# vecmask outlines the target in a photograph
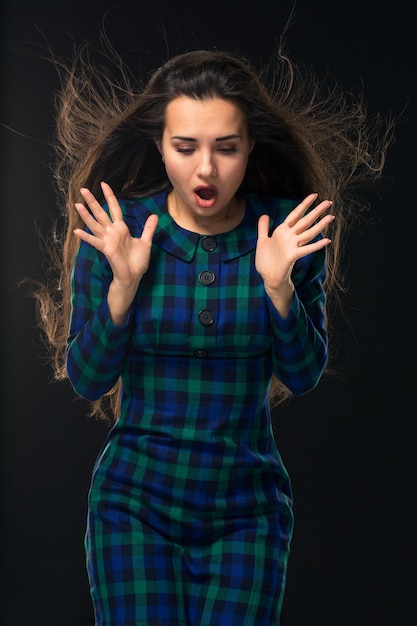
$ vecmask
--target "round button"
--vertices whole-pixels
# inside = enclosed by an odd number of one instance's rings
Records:
[[[214,251],[217,246],[217,242],[215,237],[206,235],[208,236],[204,236],[201,243],[202,247],[205,251],[210,252]]]
[[[215,279],[215,277],[214,273],[208,270],[205,270],[200,273],[198,277],[200,283],[207,286],[213,283]]]
[[[210,311],[206,310],[203,310],[199,313],[198,318],[200,322],[203,326],[210,326],[214,321],[214,316]]]

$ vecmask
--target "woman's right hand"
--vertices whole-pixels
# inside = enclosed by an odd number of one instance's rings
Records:
[[[75,208],[92,234],[88,233],[82,229],[75,229],[73,233],[81,239],[94,247],[105,255],[111,267],[113,274],[113,280],[109,289],[108,299],[111,317],[115,324],[120,325],[124,323],[130,306],[134,298],[141,279],[149,267],[151,247],[158,220],[157,215],[151,215],[147,220],[140,238],[132,237],[126,224],[119,204],[110,186],[102,181],[101,186],[109,208],[110,216],[106,213],[93,194],[85,187],[80,190],[83,197],[91,212],[81,203],[76,203]]]

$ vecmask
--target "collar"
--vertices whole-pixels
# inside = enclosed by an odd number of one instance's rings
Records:
[[[125,199],[120,202],[126,222],[134,236],[140,236],[147,218],[152,214],[158,215],[159,220],[153,243],[175,257],[190,263],[194,257],[197,247],[204,236],[187,230],[177,225],[168,212],[166,200],[167,196],[166,191],[150,197],[138,199]],[[241,223],[231,231],[219,234],[214,236],[218,244],[220,252],[224,261],[228,261],[248,253],[256,248],[257,238],[257,225],[259,217],[264,214],[268,214],[270,218],[271,231],[283,220],[296,203],[292,200],[280,198],[261,197],[255,194],[247,194],[245,215]]]

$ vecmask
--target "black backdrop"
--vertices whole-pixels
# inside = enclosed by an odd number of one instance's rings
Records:
[[[341,317],[337,320],[339,364],[345,374],[344,380],[325,378],[314,393],[294,401],[274,414],[278,444],[293,480],[296,520],[282,626],[411,626],[417,622],[415,479],[416,412],[412,385],[415,377],[414,267],[411,262],[414,250],[416,108],[415,31],[406,0],[333,2],[298,0],[287,40],[290,54],[301,63],[313,65],[320,74],[337,77],[347,89],[363,81],[371,110],[397,114],[409,102],[388,157],[384,183],[369,195],[369,225],[358,227],[349,237],[346,262],[351,284],[345,300],[353,331]],[[85,38],[97,43],[103,17],[110,40],[132,60],[139,48],[142,71],[153,69],[166,58],[165,37],[170,54],[198,46],[224,48],[244,53],[255,60],[268,59],[292,9],[292,1],[259,0],[245,9],[240,0],[204,3],[162,0],[146,2],[6,0],[1,7],[1,248],[1,465],[1,623],[5,626],[86,626],[93,623],[84,564],[83,542],[88,484],[93,463],[108,427],[85,416],[88,407],[63,384],[52,384],[36,330],[33,301],[18,284],[24,276],[45,276],[35,223],[56,217],[56,202],[50,172],[53,92],[57,85],[55,71],[38,57],[45,39],[58,54],[70,55],[73,38],[78,44]]]

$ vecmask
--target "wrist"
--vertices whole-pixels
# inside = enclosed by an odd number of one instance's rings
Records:
[[[277,288],[272,287],[264,282],[265,293],[269,296],[272,303],[282,317],[285,318],[287,317],[290,309],[294,294],[295,288],[293,283],[294,282],[290,281]]]
[[[265,281],[264,282],[264,287],[267,294],[272,298],[278,298],[285,299],[289,297],[293,298],[292,297],[295,289],[293,282],[289,280],[280,285],[279,287],[272,286]]]
[[[125,324],[129,311],[134,299],[137,289],[137,285],[133,285],[129,287],[123,287],[114,281],[110,284],[107,298],[110,316],[113,323],[118,326],[122,326]]]

